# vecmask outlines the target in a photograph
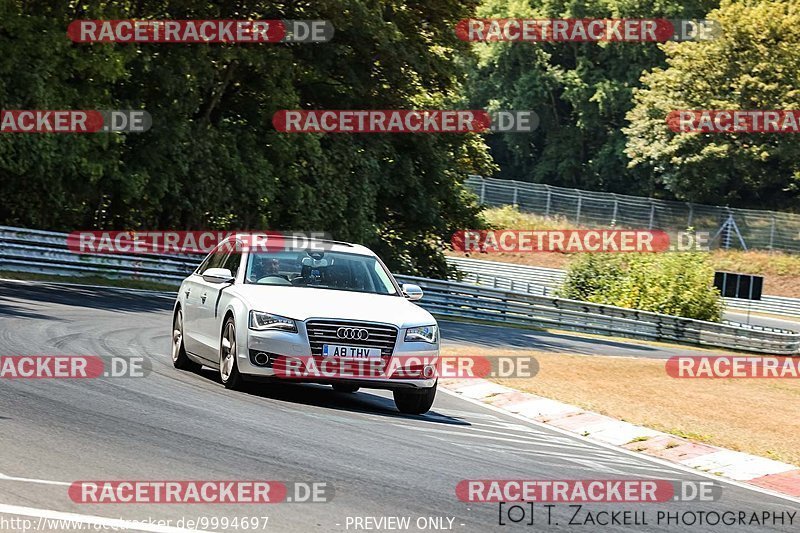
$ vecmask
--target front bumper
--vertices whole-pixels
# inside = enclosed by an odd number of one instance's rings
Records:
[[[299,383],[344,384],[367,388],[395,390],[423,389],[433,387],[437,380],[435,373],[429,377],[423,374],[422,367],[438,364],[439,345],[421,342],[404,342],[404,330],[400,329],[390,358],[382,358],[390,372],[381,375],[354,373],[307,372],[291,373],[275,370],[288,362],[296,368],[306,369],[310,366],[314,369],[324,368],[319,363],[326,360],[316,356],[311,363],[311,349],[305,323],[298,321],[298,333],[289,333],[282,331],[258,331],[247,329],[247,342],[242,345],[246,347],[237,356],[239,371],[247,379],[277,381],[288,383]],[[267,354],[276,365],[265,366],[256,364],[254,358],[257,353]]]

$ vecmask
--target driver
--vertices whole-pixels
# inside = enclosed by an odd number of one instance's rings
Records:
[[[280,274],[280,261],[276,258],[269,258],[260,256],[255,259],[248,281],[254,283],[265,277],[278,277],[289,280],[286,277]]]

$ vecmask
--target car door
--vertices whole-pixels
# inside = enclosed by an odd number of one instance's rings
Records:
[[[203,280],[202,275],[208,268],[220,268],[227,255],[219,252],[219,245],[206,258],[194,273],[185,280],[182,289],[184,324],[184,344],[187,351],[195,355],[206,358],[206,353],[202,320],[204,313],[203,307],[204,303],[203,294],[209,284]]]
[[[201,351],[198,355],[216,364],[218,360],[224,310],[221,293],[231,285],[227,283],[213,283],[205,281],[201,278],[197,281],[200,289],[199,296],[198,330],[200,333]],[[240,266],[242,254],[242,246],[240,241],[232,241],[231,244],[223,244],[223,248],[218,253],[221,259],[213,262],[218,266],[209,268],[225,268],[230,270],[235,279]],[[231,250],[226,253],[222,250]]]

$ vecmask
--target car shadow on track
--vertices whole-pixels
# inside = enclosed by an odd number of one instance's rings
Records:
[[[43,282],[31,284],[8,282],[0,282],[0,305],[4,305],[3,315],[29,317],[37,309],[23,308],[16,309],[10,306],[18,306],[17,301],[34,302],[50,306],[54,304],[118,312],[134,312],[167,311],[171,309],[174,303],[174,296],[126,291],[111,287],[83,287],[75,285],[62,285]]]
[[[399,412],[396,408],[393,400],[361,390],[355,393],[342,393],[334,391],[330,386],[304,383],[283,383],[275,381],[246,382],[243,391],[229,391],[233,394],[247,394],[248,396],[299,404],[328,408],[334,410],[376,415],[400,419],[409,419],[451,425],[470,426],[470,423],[462,419],[438,413],[434,409],[423,415],[408,415]],[[217,371],[204,367],[199,373],[202,377],[221,384]]]
[[[34,312],[19,305],[15,305],[7,301],[0,297],[0,317],[16,318],[47,319],[52,319],[49,315],[42,313]],[[61,320],[58,318],[52,317],[53,320]]]

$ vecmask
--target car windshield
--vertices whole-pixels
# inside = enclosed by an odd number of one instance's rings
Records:
[[[245,283],[263,285],[276,285],[300,287],[310,287],[389,295],[398,295],[397,290],[384,266],[373,256],[327,251],[280,251],[278,252],[257,252],[249,255],[245,279]]]

